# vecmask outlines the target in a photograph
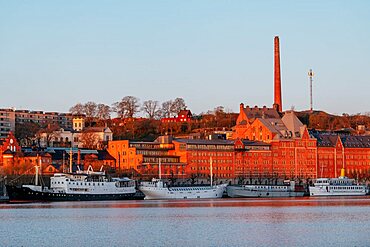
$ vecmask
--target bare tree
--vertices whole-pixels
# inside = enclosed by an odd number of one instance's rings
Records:
[[[31,122],[25,122],[23,123],[16,123],[15,128],[15,136],[19,141],[21,145],[26,146],[30,146],[37,133],[40,129],[40,127],[38,124]]]
[[[46,126],[38,131],[37,130],[36,136],[37,142],[38,140],[38,144],[40,147],[40,140],[43,139],[44,139],[47,148],[49,146],[52,139],[56,136],[56,132],[59,128],[60,127],[56,124],[52,124],[48,123]]]
[[[97,112],[96,117],[103,120],[106,120],[110,118],[110,114],[111,110],[110,106],[103,104],[98,104],[97,107]]]
[[[182,98],[177,98],[172,102],[171,109],[171,113],[174,117],[175,116],[182,110],[186,109],[186,105],[184,99]]]
[[[99,144],[99,139],[96,133],[92,132],[87,130],[82,132],[79,139],[82,144],[82,145],[84,148],[93,149],[97,149]]]
[[[73,106],[69,109],[70,113],[72,113],[74,115],[80,115],[84,114],[84,105],[80,103],[77,103],[77,104]]]
[[[97,104],[94,102],[90,101],[84,104],[84,113],[86,117],[86,122],[90,127],[93,120],[96,116],[97,112]]]
[[[159,103],[158,101],[148,100],[146,101],[144,101],[141,109],[147,114],[149,119],[159,118],[158,117],[160,116],[161,112],[159,108]]]
[[[139,110],[140,105],[139,104],[139,99],[133,96],[125,96],[122,100],[113,104],[113,108],[117,115],[122,118],[133,117]]]
[[[91,119],[95,117],[96,117],[97,111],[97,104],[94,102],[90,101],[84,104],[84,112],[87,118],[91,118]]]
[[[167,101],[166,101],[162,103],[162,115],[163,117],[167,118],[171,117],[171,113],[172,113],[171,109],[173,104],[173,101],[171,100]]]

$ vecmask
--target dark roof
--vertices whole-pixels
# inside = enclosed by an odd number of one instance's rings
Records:
[[[192,115],[191,111],[189,110],[180,110],[180,113],[179,111],[178,116],[183,115],[187,116],[188,115]]]
[[[246,146],[270,146],[271,144],[265,142],[259,141],[246,140],[242,140],[243,144]]]
[[[188,144],[193,144],[210,145],[234,145],[234,141],[228,140],[217,139],[215,140],[197,139],[175,139],[174,141],[180,142]]]
[[[344,146],[350,148],[370,148],[370,136],[347,136],[349,135],[341,137],[341,141],[342,140]]]
[[[101,160],[114,160],[115,162],[115,158],[109,154],[110,153],[106,150],[98,150],[98,159]]]
[[[104,132],[106,128],[107,127],[87,127],[83,129],[85,130],[83,131],[90,132]]]
[[[24,157],[37,157],[39,155],[42,157],[49,156],[53,156],[50,153],[46,152],[31,151],[29,152],[24,152]]]
[[[94,154],[92,155],[97,155],[99,161],[100,160],[114,160],[116,159],[107,152],[109,151],[103,150],[97,150],[97,153],[85,153],[81,152],[81,160],[84,160],[85,156],[85,155],[89,155]],[[63,158],[63,152],[65,152],[65,155],[64,158],[67,163],[69,159],[69,152],[66,152],[63,150],[54,150],[54,152],[50,152],[51,157],[52,155],[52,160],[62,160]],[[75,152],[72,154],[73,160],[77,160],[78,155],[79,154]]]
[[[315,136],[317,139],[317,145],[320,147],[334,147],[336,144],[338,139],[338,135],[334,135],[334,134],[332,135],[325,135]]]
[[[13,152],[9,149],[6,150],[2,153],[5,154],[14,154],[14,152]]]
[[[260,118],[264,117],[265,118],[281,118],[279,114],[276,110],[277,109],[264,107],[262,108],[254,107],[252,108],[247,106],[247,107],[243,109],[244,111],[244,112],[248,118],[249,119]]]
[[[342,134],[326,132],[319,132],[315,131],[317,132],[311,132],[311,133],[317,140],[317,145],[320,147],[333,147],[337,144],[338,136],[339,136],[345,148],[370,148],[370,136],[364,136],[354,135]]]

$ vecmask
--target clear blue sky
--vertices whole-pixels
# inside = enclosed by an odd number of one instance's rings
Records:
[[[309,109],[309,84],[307,73],[311,67],[314,71],[314,108],[333,113],[370,112],[370,1],[218,1],[214,0],[174,1],[126,1],[116,0],[94,1],[90,0],[20,1],[0,0],[0,108],[13,107],[25,109],[66,112],[74,103],[91,101],[110,104],[128,95],[136,96],[142,101],[149,99],[163,101],[182,96],[191,110],[195,113],[206,111],[220,105],[237,112],[241,102],[248,105],[271,106],[273,102],[273,39],[276,34],[280,37],[283,93],[283,109],[289,109],[294,105],[296,110]]]

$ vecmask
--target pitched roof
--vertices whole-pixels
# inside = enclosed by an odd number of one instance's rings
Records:
[[[180,110],[180,113],[179,111],[178,116],[183,115],[187,116],[188,115],[192,115],[191,111],[189,110],[183,109],[185,110]]]
[[[275,139],[284,138],[291,138],[292,136],[292,135],[285,125],[281,119],[271,118],[267,119],[263,118],[258,118],[258,122],[259,121],[267,128],[271,131],[271,132],[276,134],[274,138]]]
[[[320,147],[333,147],[337,144],[338,138],[339,137],[345,148],[370,148],[370,136],[349,135],[323,132],[325,133],[315,132],[311,132],[311,133],[317,140],[317,145]]]
[[[344,147],[353,148],[370,148],[370,136],[355,136],[345,135],[340,137],[343,143]]]
[[[337,143],[338,137],[337,135],[315,135],[315,136],[317,140],[317,145],[320,147],[335,147],[336,143]]]
[[[98,150],[98,160],[111,160],[115,161],[116,159],[112,156],[111,156],[107,150]]]
[[[282,121],[288,130],[292,132],[293,137],[300,137],[301,135],[301,127],[305,126],[303,124],[294,113],[293,111],[287,111],[283,117],[282,116]]]
[[[243,110],[248,119],[251,120],[257,118],[263,118],[261,117],[270,118],[280,118],[280,116],[276,109],[272,108],[262,107],[264,108],[259,108],[256,106],[252,108],[251,109],[248,105],[247,107],[243,108]]]
[[[83,129],[85,130],[83,131],[90,132],[112,132],[109,127],[88,127]]]
[[[5,154],[14,154],[14,152],[13,152],[9,149],[6,150],[2,153]]]

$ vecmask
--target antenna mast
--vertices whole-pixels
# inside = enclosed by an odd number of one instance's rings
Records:
[[[314,74],[311,68],[308,73],[308,75],[310,79],[310,111],[313,112],[313,101],[312,86],[313,78]]]

